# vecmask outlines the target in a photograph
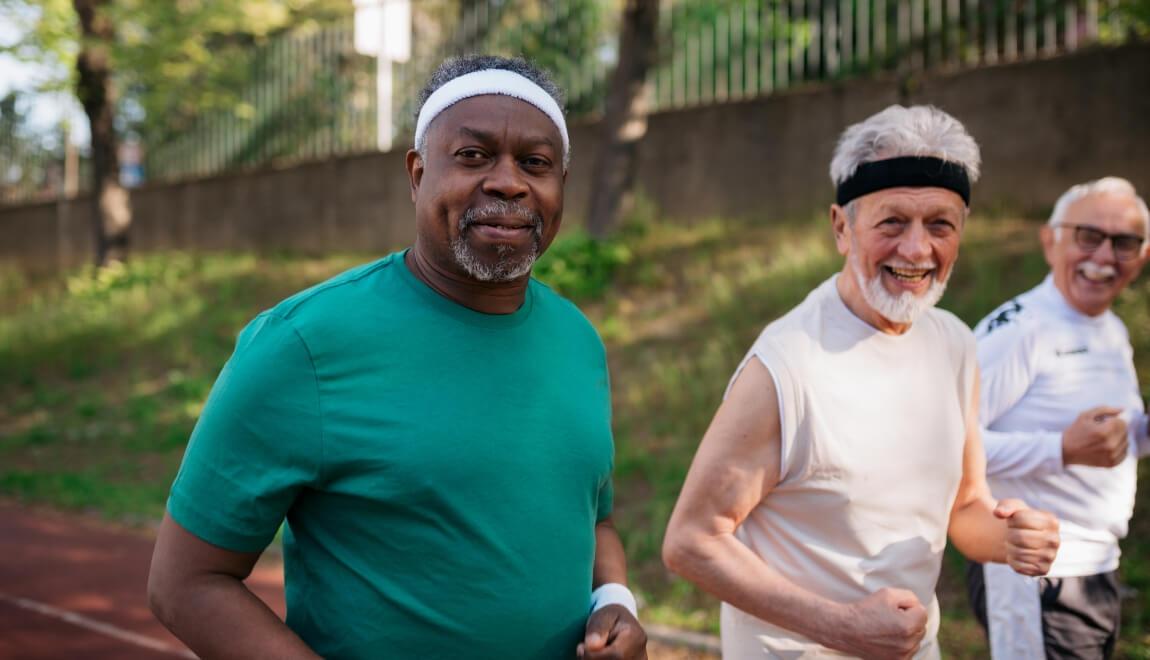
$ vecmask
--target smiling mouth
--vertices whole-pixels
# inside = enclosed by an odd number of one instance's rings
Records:
[[[1113,282],[1118,274],[1117,270],[1112,266],[1108,265],[1099,265],[1089,260],[1079,264],[1075,270],[1077,274],[1081,276],[1088,282],[1092,284],[1109,284]]]
[[[934,273],[934,268],[916,268],[896,267],[884,265],[882,268],[899,281],[910,283],[917,283],[923,281]]]

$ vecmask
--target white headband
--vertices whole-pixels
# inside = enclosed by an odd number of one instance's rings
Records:
[[[565,168],[570,150],[567,128],[561,109],[556,101],[536,83],[517,73],[501,69],[487,69],[466,74],[450,80],[431,94],[420,110],[417,121],[414,140],[417,150],[420,146],[429,126],[436,116],[454,104],[471,97],[492,94],[509,96],[531,104],[547,115],[559,130],[563,140],[563,156]]]

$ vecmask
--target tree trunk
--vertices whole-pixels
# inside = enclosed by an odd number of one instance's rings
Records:
[[[627,0],[624,9],[621,32],[618,64],[609,86],[600,148],[593,172],[587,229],[593,237],[603,238],[615,228],[621,215],[627,211],[632,201],[632,188],[636,177],[638,144],[647,131],[648,103],[646,77],[655,60],[657,42],[656,37],[660,0]]]
[[[78,79],[76,92],[89,120],[91,136],[93,221],[96,251],[95,260],[98,267],[126,260],[129,246],[129,234],[132,217],[129,193],[119,182],[118,143],[114,125],[115,99],[110,58],[111,46],[114,36],[114,28],[108,14],[109,0],[73,0],[73,5],[79,17],[82,35],[81,47],[77,60]]]

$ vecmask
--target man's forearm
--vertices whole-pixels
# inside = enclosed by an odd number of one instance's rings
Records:
[[[948,534],[955,547],[969,560],[980,563],[1006,563],[1006,543],[1007,525],[1005,521],[997,518],[993,513],[995,502],[984,498],[979,498],[953,512],[949,523]]]
[[[159,619],[198,656],[206,658],[237,659],[255,658],[310,659],[319,658],[285,623],[239,580],[232,576],[220,574],[201,578],[165,594],[154,594],[152,598],[153,609]]]
[[[794,584],[768,565],[729,533],[681,542],[672,542],[664,549],[664,560],[673,571],[699,586],[712,595],[755,617],[799,634],[826,646],[838,646],[839,633],[843,631],[848,606],[818,596]]]
[[[597,524],[595,528],[595,551],[593,569],[593,588],[609,583],[627,584],[625,551],[618,533],[610,521],[605,521]]]

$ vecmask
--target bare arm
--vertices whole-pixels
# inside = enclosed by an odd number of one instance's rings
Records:
[[[611,518],[609,517],[596,524],[595,531],[595,538],[596,542],[593,572],[593,588],[609,583],[627,584],[625,552],[620,538]]]
[[[718,598],[754,616],[803,635],[823,645],[867,656],[901,657],[915,650],[926,626],[926,612],[911,593],[898,590],[885,590],[855,604],[842,604],[822,598],[790,582],[733,536],[750,512],[777,486],[780,473],[781,429],[775,384],[766,366],[754,358],[742,370],[702,440],[669,523],[663,547],[663,558],[669,568]]]
[[[646,659],[646,634],[637,620],[625,606],[612,604],[597,610],[589,616],[585,629],[585,637],[576,650],[577,657],[593,660]],[[596,524],[595,531],[596,544],[593,571],[593,586],[597,588],[608,583],[626,584],[626,561],[623,545],[610,517]]]
[[[152,560],[148,584],[149,603],[155,616],[201,658],[318,658],[243,582],[259,557],[259,553],[238,553],[213,546],[190,533],[166,514],[161,524]]]
[[[963,454],[963,473],[950,517],[948,533],[956,548],[969,559],[982,563],[988,562],[1007,563],[1018,572],[1029,575],[1045,575],[1053,561],[1059,543],[1056,519],[1049,513],[1031,509],[1019,500],[1005,500],[998,502],[993,498],[986,480],[986,460],[980,437],[978,421],[979,379],[975,377],[972,403],[966,414],[966,435]]]

